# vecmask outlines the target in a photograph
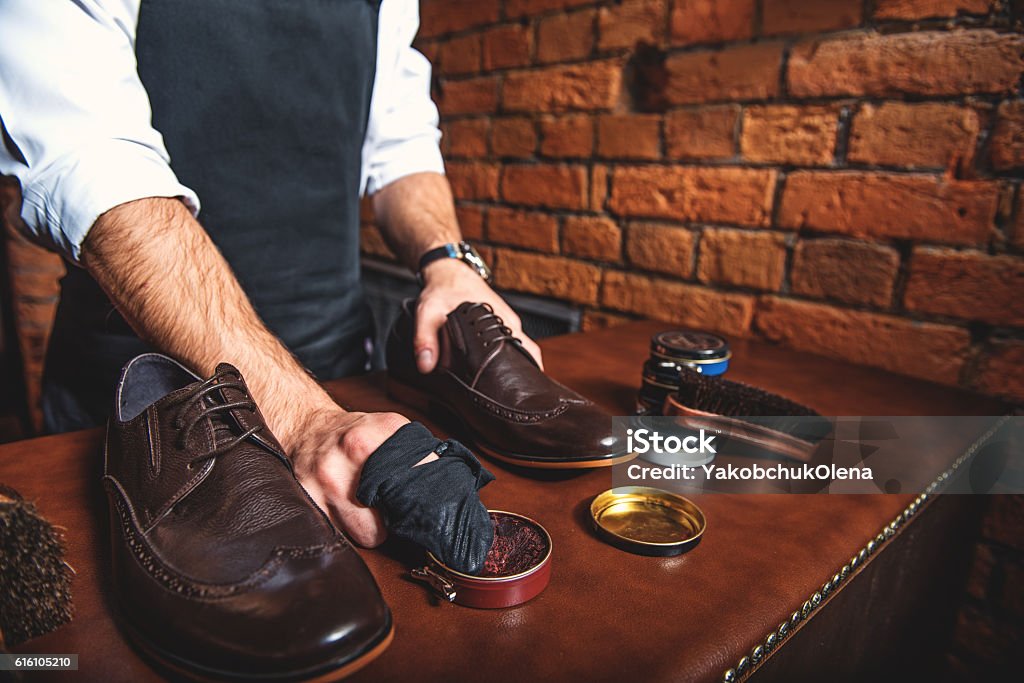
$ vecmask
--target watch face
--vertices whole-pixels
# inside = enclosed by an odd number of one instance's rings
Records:
[[[460,245],[461,251],[461,259],[473,268],[487,282],[491,282],[491,271],[475,248],[467,242],[461,242]]]

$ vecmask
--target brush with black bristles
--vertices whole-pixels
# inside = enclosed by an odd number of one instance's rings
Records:
[[[54,630],[72,618],[72,603],[70,586],[72,570],[64,560],[65,547],[60,533],[40,515],[34,505],[6,486],[0,485],[0,650],[12,646]]]
[[[787,398],[744,383],[717,377],[709,377],[685,367],[679,372],[679,390],[666,400],[665,414],[672,415],[700,416],[743,424],[745,428],[736,428],[731,433],[732,437],[756,442],[759,446],[799,460],[808,460],[811,448],[832,432],[832,423],[814,410]]]

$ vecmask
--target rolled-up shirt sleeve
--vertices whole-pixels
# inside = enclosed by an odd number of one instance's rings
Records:
[[[195,214],[200,204],[194,192],[180,183],[170,167],[170,159],[160,134],[152,126],[149,99],[136,70],[134,39],[138,13],[138,0],[87,0],[54,2],[34,0],[4,0],[0,5],[0,120],[5,144],[0,149],[0,173],[17,177],[23,192],[22,218],[38,240],[62,253],[73,262],[79,262],[86,235],[100,215],[119,204],[147,197],[181,197]]]
[[[438,111],[430,96],[431,67],[429,61],[411,46],[419,24],[418,3],[413,0],[385,0],[380,7],[376,75],[373,88],[367,133],[363,148],[363,190],[371,194],[403,176],[420,172],[444,173],[444,165],[439,146],[440,136]]]

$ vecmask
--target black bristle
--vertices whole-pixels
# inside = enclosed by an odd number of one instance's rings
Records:
[[[795,419],[791,421],[772,419],[770,427],[813,442],[819,441],[831,431],[831,423],[820,416],[817,411],[784,397],[747,384],[718,377],[709,377],[688,368],[682,368],[679,375],[679,400],[684,405],[697,410],[740,419],[766,417],[820,418],[820,420]],[[754,420],[745,420],[752,423],[764,424]]]
[[[53,630],[72,619],[71,586],[71,570],[64,561],[64,544],[58,532],[38,514],[36,507],[8,488],[0,486],[0,630],[7,646],[15,645]]]

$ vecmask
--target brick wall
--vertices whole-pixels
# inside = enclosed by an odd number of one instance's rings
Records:
[[[434,94],[442,113],[443,145],[464,234],[485,248],[501,287],[568,301],[581,307],[588,329],[643,316],[774,342],[1024,402],[1024,103],[1022,96],[1024,2],[958,0],[423,0],[419,47],[435,65]],[[994,496],[986,519],[948,659],[950,678],[966,681],[1003,670],[1024,643],[1024,496]],[[376,257],[389,255],[366,213],[365,250]]]
[[[465,235],[488,248],[499,286],[572,302],[583,308],[585,327],[605,326],[640,315],[741,336],[752,335],[824,354],[1024,402],[1024,192],[1024,101],[1019,99],[1024,50],[1017,9],[1004,1],[969,0],[423,0],[419,47],[435,66],[434,93],[443,115],[443,145]],[[366,225],[366,252],[387,255],[379,236]]]
[[[0,272],[3,282],[0,289],[10,300],[11,309],[10,314],[17,332],[17,348],[5,349],[6,353],[17,354],[24,376],[22,385],[27,396],[3,396],[1,403],[16,404],[17,413],[27,413],[31,429],[37,433],[42,430],[42,414],[40,404],[41,385],[45,354],[59,298],[59,281],[65,271],[62,258],[32,243],[25,237],[26,229],[23,225],[19,213],[21,202],[20,188],[16,179],[0,176],[0,249],[4,250],[0,260],[6,267],[6,272]],[[0,441],[21,437],[20,429],[15,428],[10,416],[0,416]]]

